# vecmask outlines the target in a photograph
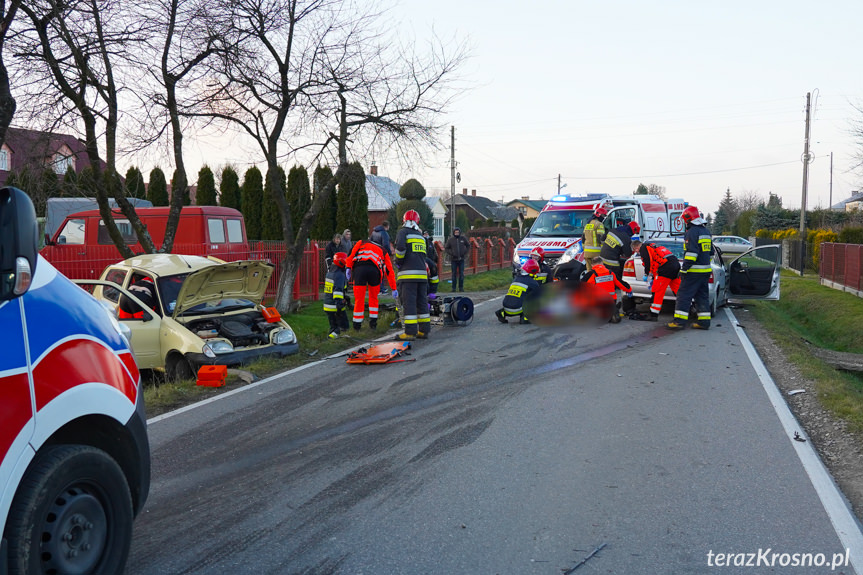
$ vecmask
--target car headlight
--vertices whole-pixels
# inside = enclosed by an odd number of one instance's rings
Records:
[[[215,341],[213,342],[209,342],[204,345],[202,349],[204,355],[210,358],[214,358],[219,354],[233,353],[234,349],[231,343],[227,341]]]
[[[275,345],[279,345],[291,343],[295,342],[296,338],[294,332],[289,328],[285,328],[278,331],[273,334],[273,342]]]

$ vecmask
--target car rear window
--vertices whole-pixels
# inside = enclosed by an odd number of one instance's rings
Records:
[[[667,247],[672,253],[676,257],[680,260],[682,260],[684,256],[684,246],[683,242],[671,241],[654,241],[653,243],[657,245],[661,245]]]

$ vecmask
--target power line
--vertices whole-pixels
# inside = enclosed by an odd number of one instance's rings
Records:
[[[739,171],[799,163],[800,159],[791,161],[781,162],[775,163],[717,170],[669,174],[644,175],[636,176],[603,176],[599,177],[583,176],[565,176],[565,179],[584,180],[606,180],[629,179],[663,178],[723,173]],[[818,156],[825,159],[828,155]]]

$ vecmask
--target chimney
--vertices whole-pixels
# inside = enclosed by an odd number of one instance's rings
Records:
[[[474,198],[476,195],[476,191],[475,189],[471,191],[471,194]]]
[[[523,196],[522,195],[521,200],[526,201],[530,200],[529,199],[529,196]]]
[[[467,188],[463,188],[463,195],[467,195],[468,190]]]
[[[373,162],[370,167],[370,169],[371,175],[376,176],[378,175],[377,165]]]

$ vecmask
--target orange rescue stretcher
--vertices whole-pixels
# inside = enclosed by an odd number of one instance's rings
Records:
[[[354,352],[348,354],[346,362],[350,364],[378,364],[410,361],[414,361],[416,358],[406,359],[396,359],[412,348],[410,342],[395,342],[393,343],[384,343],[373,346],[367,349],[361,348]]]

